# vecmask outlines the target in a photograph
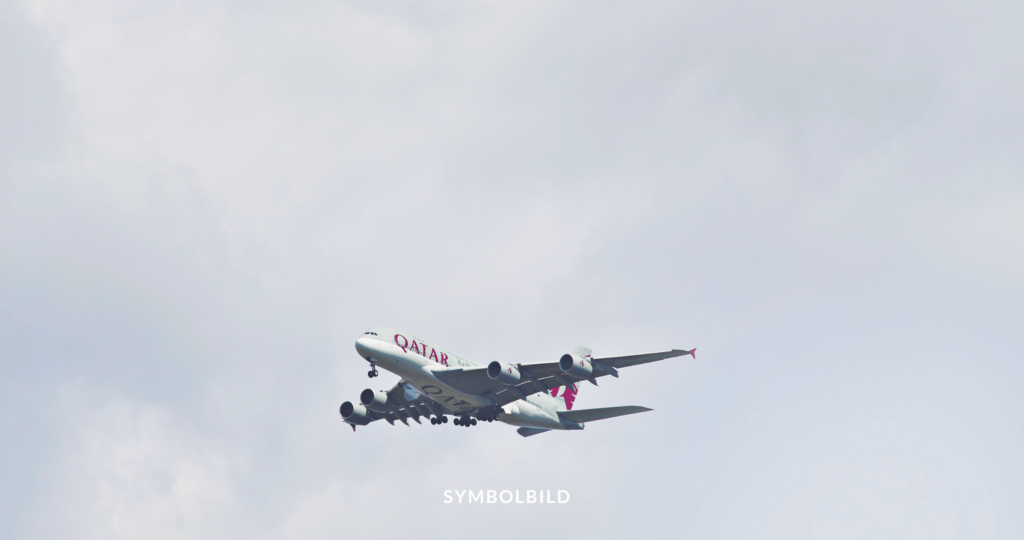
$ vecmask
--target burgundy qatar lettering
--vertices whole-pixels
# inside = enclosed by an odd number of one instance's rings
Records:
[[[408,344],[408,340],[403,336],[397,333],[394,337],[395,344],[401,348],[402,348],[403,352],[407,352]],[[399,338],[403,340],[404,344],[399,342]]]
[[[449,367],[448,358],[448,354],[442,351],[439,353],[435,348],[430,348],[430,354],[427,353],[427,345],[414,339],[410,342],[406,337],[400,334],[394,334],[394,340],[395,344],[400,347],[403,351],[407,353],[411,350],[427,358],[447,367]]]

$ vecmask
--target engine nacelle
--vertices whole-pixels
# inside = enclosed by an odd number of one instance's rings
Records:
[[[378,412],[388,412],[391,408],[391,404],[389,401],[389,396],[387,392],[379,390],[366,389],[360,393],[360,401],[365,408]]]
[[[579,378],[588,379],[592,377],[593,371],[592,363],[588,359],[572,354],[565,354],[560,358],[559,365],[560,369],[565,373]]]
[[[354,404],[350,401],[346,401],[341,405],[340,410],[341,415],[344,420],[351,424],[361,425],[365,426],[371,422],[367,409],[363,406],[358,404]]]
[[[513,386],[520,382],[521,376],[517,367],[506,363],[496,361],[492,361],[488,366],[487,370],[487,374],[489,378],[497,380],[504,385]]]

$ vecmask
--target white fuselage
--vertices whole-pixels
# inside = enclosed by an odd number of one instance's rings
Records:
[[[380,327],[367,332],[356,340],[356,349],[362,358],[374,361],[378,367],[398,375],[419,392],[425,395],[455,415],[472,415],[479,409],[494,405],[491,397],[462,392],[446,384],[435,377],[434,372],[452,369],[475,367],[477,365],[445,349],[438,347],[412,335],[395,329]],[[510,425],[554,429],[568,429],[558,418],[560,400],[545,392],[533,395],[504,405],[498,415],[498,420]]]

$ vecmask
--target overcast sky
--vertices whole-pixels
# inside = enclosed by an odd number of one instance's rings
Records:
[[[447,537],[680,538],[978,539],[1024,537],[1024,5],[1019,2],[505,2],[501,3],[2,0],[0,4],[0,537],[16,539],[302,539]],[[638,367],[580,390],[576,406],[645,405],[655,411],[523,439],[504,423],[464,428],[376,423],[353,434],[336,412],[341,402],[398,381],[391,373],[370,381],[352,342],[378,324],[407,329],[479,363],[552,361],[578,344],[604,356],[696,346],[698,356]],[[443,490],[568,490],[567,505],[445,505]]]

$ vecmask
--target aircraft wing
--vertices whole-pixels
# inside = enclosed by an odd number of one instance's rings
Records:
[[[569,386],[588,379],[596,385],[596,378],[608,375],[618,376],[617,369],[685,355],[695,355],[695,349],[689,351],[673,349],[669,351],[615,357],[595,358],[591,359],[594,369],[592,377],[587,379],[563,373],[557,361],[518,365],[521,377],[520,383],[512,387],[504,385],[488,377],[484,366],[437,371],[433,373],[438,379],[461,391],[478,395],[490,395],[494,397],[499,407],[536,393],[543,392],[561,386]]]
[[[495,393],[504,389],[504,385],[487,377],[487,366],[475,366],[467,368],[459,368],[433,371],[433,375],[438,379],[448,385],[463,392],[476,395],[484,395],[488,393]]]
[[[685,355],[695,355],[695,349],[689,351],[673,349],[669,351],[615,357],[591,358],[594,368],[594,377],[609,375],[617,376],[617,369]],[[550,362],[519,365],[520,373],[525,377],[541,378],[563,374],[559,366],[559,362]],[[581,378],[574,378],[578,380],[586,380]],[[613,369],[602,369],[609,367]]]
[[[442,415],[449,411],[416,390],[404,380],[400,380],[397,384],[388,391],[388,402],[393,404],[389,411],[383,412],[368,410],[368,414],[375,420],[384,419],[393,425],[396,420],[408,425],[407,419],[411,418],[419,424],[421,416],[427,417],[435,415]]]
[[[664,359],[681,356],[688,355],[695,357],[695,349],[687,351],[674,349],[669,351],[641,354],[624,356],[600,358],[594,358],[593,361],[597,364],[602,364],[616,368],[621,368],[648,363]]]

